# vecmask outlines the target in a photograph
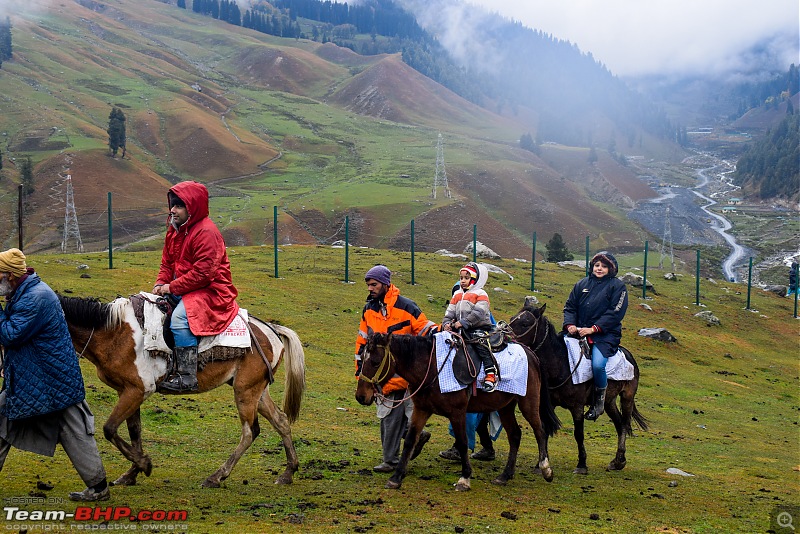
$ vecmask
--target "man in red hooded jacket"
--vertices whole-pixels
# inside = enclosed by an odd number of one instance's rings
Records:
[[[237,315],[239,308],[235,300],[238,293],[232,282],[230,264],[222,235],[209,216],[208,191],[204,185],[193,181],[177,183],[167,192],[170,212],[169,224],[162,253],[161,265],[153,293],[157,295],[174,295],[180,299],[171,317],[171,329],[175,339],[175,351],[176,371],[159,385],[159,389],[171,393],[178,393],[197,390],[197,336],[207,336],[219,334],[225,330]]]

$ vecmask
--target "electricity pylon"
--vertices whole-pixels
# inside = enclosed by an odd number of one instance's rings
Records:
[[[665,214],[665,226],[661,246],[661,252],[659,264],[659,268],[663,270],[663,263],[664,259],[667,254],[667,246],[669,251],[669,256],[671,264],[671,272],[674,272],[674,258],[673,243],[671,231],[671,223],[670,219],[671,206],[667,204]]]
[[[65,220],[63,238],[61,248],[62,252],[66,252],[68,243],[74,238],[76,243],[78,252],[83,252],[83,246],[80,234],[74,201],[74,196],[72,184],[71,175],[67,175],[66,182],[66,201]]]
[[[443,139],[440,132],[438,136],[436,162],[435,174],[431,197],[436,200],[437,194],[437,188],[442,187],[445,195],[447,198],[451,198],[451,193],[449,189],[445,167],[443,153]]]

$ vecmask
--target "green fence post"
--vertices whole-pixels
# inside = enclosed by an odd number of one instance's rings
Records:
[[[112,219],[112,193],[108,192],[107,196],[108,210],[108,251],[109,269],[113,269],[113,242]]]
[[[748,281],[747,300],[746,309],[750,310],[751,297],[752,277],[752,269],[753,259],[751,256],[749,259],[748,277]]]
[[[411,285],[415,285],[415,240],[414,242],[415,236],[415,222],[413,218],[411,221]]]
[[[530,290],[533,291],[535,290],[535,271],[536,253],[537,235],[535,231],[533,232],[532,251],[532,258],[531,262],[532,266],[531,271],[531,279]]]
[[[585,276],[589,276],[590,269],[589,262],[590,258],[589,254],[590,248],[590,236],[586,236],[585,241]]]
[[[644,257],[643,280],[642,299],[646,299],[647,275],[647,263],[648,257],[649,241],[645,241]]]
[[[349,216],[346,216],[345,223],[345,283],[349,283]]]
[[[800,277],[800,265],[794,265],[794,277],[795,281],[794,288],[794,308],[793,317],[796,319],[798,316],[798,293],[800,293],[800,280],[797,278]]]
[[[696,300],[695,304],[700,306],[700,251],[698,248],[696,251]]]
[[[278,207],[274,205],[273,210],[273,233],[274,255],[274,274],[275,278],[279,278],[278,259]]]
[[[473,224],[473,262],[477,262],[477,224]]]

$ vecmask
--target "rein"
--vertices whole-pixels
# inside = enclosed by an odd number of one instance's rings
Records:
[[[363,371],[358,378],[370,384],[377,390],[380,383],[388,378],[392,363],[396,361],[388,342],[384,347],[385,352],[380,364],[372,378],[363,375]],[[433,342],[428,361],[428,366],[424,377],[419,386],[415,391],[400,399],[393,401],[389,400],[378,390],[377,395],[380,403],[393,409],[401,405],[406,401],[412,399],[424,387],[430,373],[432,360],[435,356],[436,345]]]
[[[90,333],[90,335],[86,343],[81,351],[78,355],[79,358],[83,357],[83,355],[87,348],[93,336],[95,330],[94,326]]]
[[[540,318],[537,318],[533,313],[528,310],[524,310],[523,313],[527,313],[533,316],[535,322],[524,332],[518,336],[513,336],[515,340],[519,341],[522,337],[526,336],[529,332],[535,328],[535,330],[532,342],[536,340]],[[581,349],[581,355],[578,361],[565,380],[556,386],[548,386],[548,390],[553,390],[558,389],[565,385],[572,377],[576,372],[584,356],[584,351]],[[541,341],[535,346],[537,347],[531,349],[534,354],[542,347],[548,336],[550,327],[550,323],[546,321],[545,324],[545,332]],[[509,322],[512,323],[523,315],[520,314]]]

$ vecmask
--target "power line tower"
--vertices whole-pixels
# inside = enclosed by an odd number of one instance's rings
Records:
[[[438,136],[436,162],[435,174],[431,197],[436,200],[437,194],[437,188],[442,187],[445,195],[447,198],[451,198],[451,193],[448,185],[443,154],[443,139],[440,132]]]
[[[62,252],[66,252],[68,243],[74,238],[76,243],[78,252],[83,252],[83,247],[79,229],[77,217],[74,202],[74,196],[71,175],[68,174],[66,180],[66,199],[65,220],[63,238],[61,248]]]
[[[671,219],[670,215],[671,211],[671,206],[667,204],[665,214],[665,226],[661,246],[661,253],[660,257],[659,268],[663,270],[663,261],[667,254],[667,246],[671,265],[671,272],[674,272],[674,258],[673,243],[671,231]]]

